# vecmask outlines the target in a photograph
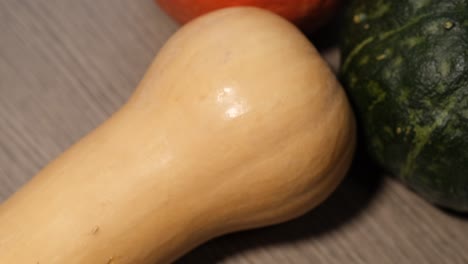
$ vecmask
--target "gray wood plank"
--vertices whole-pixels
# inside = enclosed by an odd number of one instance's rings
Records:
[[[149,0],[79,0],[0,0],[0,201],[5,199],[51,160],[77,140],[102,122],[128,98],[154,56],[168,37],[176,30],[177,26]],[[287,223],[271,227],[228,235],[201,246],[182,258],[178,263],[407,263],[468,263],[468,222],[466,218],[446,213],[428,204],[394,180],[366,167],[366,160],[360,162],[361,168],[356,168],[338,190],[322,205],[305,216]],[[327,57],[336,63],[336,52],[326,52]]]

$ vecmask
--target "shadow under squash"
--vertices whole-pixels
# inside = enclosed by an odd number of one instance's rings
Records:
[[[197,263],[218,263],[232,256],[240,254],[244,251],[250,250],[264,246],[281,243],[289,243],[309,238],[318,237],[333,229],[343,226],[353,218],[359,215],[364,209],[370,205],[372,199],[379,190],[382,184],[382,174],[373,163],[371,163],[362,150],[358,150],[351,169],[346,178],[333,194],[323,203],[319,206],[303,216],[294,220],[285,223],[263,228],[240,232],[227,235],[214,239],[195,249],[177,261],[176,264]]]

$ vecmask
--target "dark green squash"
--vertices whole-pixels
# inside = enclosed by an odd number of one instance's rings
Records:
[[[346,13],[342,46],[342,58],[341,77],[355,106],[355,110],[361,125],[367,147],[372,157],[385,168],[398,177],[408,186],[433,203],[459,211],[468,211],[468,0],[353,0]]]

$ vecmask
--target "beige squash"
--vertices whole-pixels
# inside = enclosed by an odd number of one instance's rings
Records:
[[[330,69],[307,39],[292,25],[276,15],[254,8],[231,8],[211,13],[181,28],[164,46],[129,101],[107,121],[52,162],[0,207],[0,263],[11,264],[118,264],[142,264],[169,263],[203,242],[222,234],[281,222],[299,216],[322,202],[341,181],[351,162],[355,144],[355,122],[345,94]]]

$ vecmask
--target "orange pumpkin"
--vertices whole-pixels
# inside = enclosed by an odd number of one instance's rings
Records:
[[[304,29],[313,30],[327,22],[335,12],[339,6],[340,0],[156,0],[160,7],[177,21],[182,24],[186,23],[194,18],[214,10],[227,7],[238,6],[253,6],[266,9],[276,13],[280,15]]]

